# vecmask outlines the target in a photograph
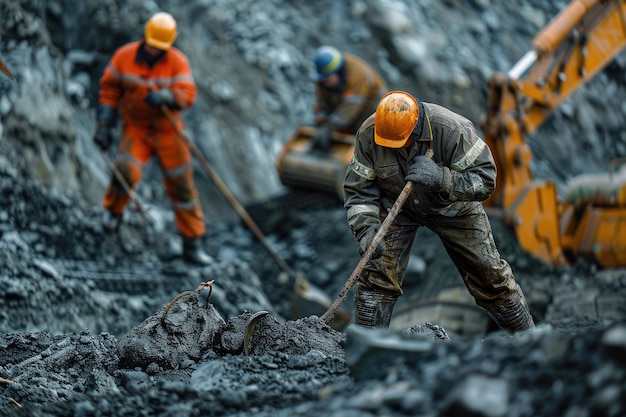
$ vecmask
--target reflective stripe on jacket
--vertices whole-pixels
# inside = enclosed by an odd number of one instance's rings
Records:
[[[188,60],[184,54],[176,48],[172,46],[151,68],[147,63],[137,59],[138,51],[144,41],[135,41],[127,44],[116,50],[104,71],[100,81],[99,103],[107,105],[119,110],[124,123],[150,125],[156,129],[172,130],[169,122],[158,108],[153,107],[145,102],[145,98],[151,89],[169,88],[173,91],[179,108],[170,110],[182,129],[182,121],[180,117],[180,109],[186,109],[194,103],[197,92]]]

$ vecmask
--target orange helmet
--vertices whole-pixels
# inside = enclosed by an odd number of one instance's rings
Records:
[[[175,19],[169,13],[161,12],[153,15],[146,24],[145,29],[145,40],[146,44],[160,50],[168,50],[174,42],[177,36],[177,27]]]
[[[375,116],[374,133],[375,143],[381,146],[392,148],[400,148],[405,145],[419,118],[419,108],[418,101],[408,93],[400,91],[391,91],[384,95],[378,104],[376,109]]]

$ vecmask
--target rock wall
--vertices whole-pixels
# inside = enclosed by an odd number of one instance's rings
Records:
[[[524,4],[478,0],[463,2],[369,0],[298,2],[271,0],[195,0],[184,3],[172,0],[158,1],[20,1],[0,0],[3,22],[0,31],[0,56],[16,75],[16,81],[0,76],[0,163],[16,168],[24,178],[34,178],[52,187],[72,190],[97,205],[108,181],[107,165],[92,142],[99,77],[114,49],[124,43],[142,37],[144,23],[153,12],[164,10],[174,13],[180,27],[176,45],[189,56],[199,90],[197,104],[186,113],[187,131],[236,197],[246,204],[284,191],[274,167],[278,152],[297,124],[310,122],[313,93],[311,57],[316,46],[328,43],[360,55],[380,70],[392,88],[407,89],[426,101],[439,103],[466,115],[478,125],[486,104],[488,79],[494,72],[507,71],[530,47],[533,36],[568,3],[531,1]],[[536,176],[564,183],[573,174],[605,170],[611,158],[626,155],[624,52],[604,72],[574,95],[528,142],[535,155],[533,163]],[[208,221],[234,215],[216,187],[198,171],[197,177]],[[150,166],[138,194],[152,200],[166,202],[157,166]]]

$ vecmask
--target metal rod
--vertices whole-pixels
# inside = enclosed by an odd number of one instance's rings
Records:
[[[4,72],[9,78],[13,80],[15,78],[14,75],[2,60],[1,58],[0,61],[0,71]]]
[[[137,208],[141,215],[145,225],[149,224],[142,205],[139,200],[137,195],[133,189],[129,185],[115,164],[109,159],[107,155],[104,155],[104,159],[118,181],[121,185],[124,190],[129,196],[132,201],[136,204]]]

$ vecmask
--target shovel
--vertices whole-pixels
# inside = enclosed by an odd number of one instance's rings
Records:
[[[298,300],[298,297],[303,297],[306,291],[300,292],[299,289],[304,288],[310,289],[314,287],[306,279],[302,273],[297,273],[290,268],[271,245],[260,229],[249,215],[243,206],[239,203],[219,176],[208,163],[199,149],[187,138],[178,125],[167,105],[161,105],[160,109],[167,118],[175,130],[180,139],[187,145],[191,152],[197,159],[206,173],[216,185],[220,191],[269,253],[282,270],[295,279],[294,300],[294,306],[299,305],[311,307],[311,301],[313,305],[317,305],[315,314],[318,314],[330,305],[330,300],[327,301],[322,299],[308,300]],[[332,325],[339,326],[344,326],[350,320],[346,313],[340,311],[340,319],[335,321]],[[303,312],[298,309],[294,308],[294,314],[301,317]],[[315,294],[322,294],[322,290],[316,290]]]
[[[408,181],[404,187],[372,241],[336,299],[325,313],[319,318],[328,324],[333,320],[338,309],[345,299],[348,293],[360,275],[391,225],[397,216],[413,189],[415,183]],[[427,150],[426,155],[432,158],[433,154],[432,148]]]

